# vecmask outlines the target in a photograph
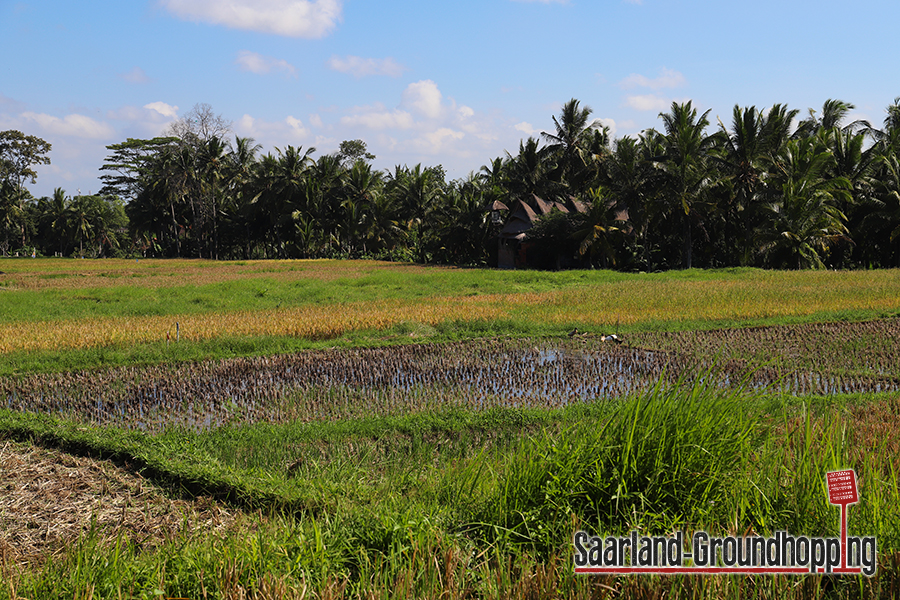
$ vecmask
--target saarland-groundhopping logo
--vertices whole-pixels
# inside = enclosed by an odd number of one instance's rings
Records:
[[[624,537],[596,537],[579,530],[573,535],[575,574],[852,574],[875,575],[877,562],[877,542],[874,536],[847,536],[847,507],[859,501],[855,470],[842,470],[826,473],[829,503],[841,506],[841,538],[822,538],[790,535],[787,531],[777,531],[773,537],[749,536],[714,537],[702,531],[694,532],[689,550],[684,548],[684,532],[666,536],[640,536],[636,530]]]

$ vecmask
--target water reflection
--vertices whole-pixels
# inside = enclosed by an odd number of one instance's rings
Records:
[[[73,416],[95,423],[107,423],[151,431],[175,424],[202,430],[228,422],[250,420],[324,419],[387,413],[441,406],[559,406],[588,400],[615,398],[644,390],[661,379],[705,372],[708,366],[675,354],[601,343],[597,338],[566,341],[490,340],[450,344],[430,344],[367,349],[314,351],[282,356],[136,368],[120,368],[101,372],[33,376],[0,382],[0,394],[8,408]],[[790,393],[817,394],[898,390],[897,379],[882,377],[842,377],[831,374],[803,372],[779,373],[771,369],[758,369],[748,376],[743,366],[732,362],[709,372],[723,387],[745,381],[751,387],[773,386]]]

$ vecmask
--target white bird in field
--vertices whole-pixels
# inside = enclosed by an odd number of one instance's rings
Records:
[[[601,342],[607,342],[607,341],[619,344],[623,343],[623,340],[616,334],[609,335],[601,335]]]

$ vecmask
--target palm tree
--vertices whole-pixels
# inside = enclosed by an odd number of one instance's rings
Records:
[[[814,109],[809,109],[809,116],[798,124],[794,137],[810,137],[816,135],[822,130],[841,129],[841,124],[855,107],[853,104],[841,100],[829,99],[823,105],[822,111],[818,114]],[[842,131],[855,131],[872,127],[866,120],[856,120],[843,127]]]
[[[592,142],[602,147],[608,140],[608,129],[604,127],[597,131],[599,135],[595,140],[593,135],[598,125],[589,121],[592,110],[589,106],[581,107],[579,101],[573,98],[563,105],[559,118],[552,116],[556,133],[542,132],[542,136],[548,144],[546,151],[555,157],[558,168],[552,179],[567,183],[571,193],[578,194],[587,175],[587,167],[591,161],[590,146]]]
[[[237,247],[239,239],[245,258],[249,259],[252,255],[252,244],[253,232],[252,223],[254,216],[251,205],[254,195],[254,170],[257,164],[257,155],[263,147],[248,137],[236,137],[234,146],[229,157],[228,172],[226,176],[229,188],[226,199],[230,202],[226,212],[229,218],[226,224],[233,242]]]
[[[51,252],[65,255],[65,246],[67,242],[69,220],[68,200],[62,188],[55,188],[52,196],[39,199],[36,205],[38,234],[42,251],[47,254]]]
[[[719,121],[721,144],[716,153],[726,185],[724,189],[727,197],[720,207],[723,213],[725,245],[731,256],[731,263],[748,264],[752,250],[752,234],[758,222],[759,208],[764,197],[765,180],[768,165],[789,138],[791,121],[798,112],[777,104],[765,114],[753,107],[734,106],[731,130]],[[743,244],[738,243],[743,237]]]
[[[506,188],[505,176],[508,171],[503,159],[498,157],[492,160],[489,166],[483,165],[477,174],[471,174],[468,181],[464,185],[472,188],[472,193],[477,194],[487,210],[491,210],[494,217],[491,222],[493,226],[499,226],[501,220],[498,212],[493,212],[493,207],[497,201],[505,206],[509,199],[509,194]]]
[[[361,160],[357,160],[346,173],[342,207],[344,211],[344,238],[349,256],[356,252],[356,245],[359,239],[363,240],[362,252],[366,252],[365,239],[375,235],[374,229],[379,220],[374,212],[381,206],[376,202],[382,191],[382,177],[380,172],[372,169],[371,165]]]
[[[891,153],[900,151],[900,97],[897,97],[892,104],[886,108],[887,115],[884,120],[883,129],[880,130],[870,126],[865,132],[875,141],[873,149],[877,155],[885,156]]]
[[[334,251],[341,252],[341,232],[345,224],[343,202],[346,171],[343,166],[339,157],[335,155],[323,155],[311,167],[307,183],[306,201],[307,211],[311,214],[325,234],[328,246]]]
[[[557,165],[548,147],[541,148],[537,139],[530,137],[525,141],[520,143],[519,153],[514,157],[507,152],[507,158],[505,165],[504,185],[511,198],[528,203],[532,208],[537,209],[533,199],[535,195],[546,200],[551,200],[562,196],[563,188],[561,184],[550,177]]]
[[[175,238],[177,255],[182,256],[182,232],[185,232],[184,241],[188,244],[196,244],[198,254],[202,252],[198,237],[203,226],[202,213],[199,208],[199,178],[196,168],[196,155],[195,148],[188,144],[179,143],[168,146],[161,155],[154,173],[155,177],[153,185],[157,188],[155,192],[167,201],[172,221],[173,234]],[[185,234],[190,230],[190,235]]]
[[[370,199],[371,215],[369,220],[365,238],[365,251],[389,251],[391,258],[408,234],[401,224],[399,215],[400,211],[396,197],[385,192],[383,182],[380,191]],[[383,179],[383,172],[378,172],[379,177]]]
[[[706,201],[706,195],[714,183],[715,173],[709,154],[719,140],[719,134],[706,135],[705,131],[709,124],[707,117],[709,109],[698,117],[696,110],[689,101],[683,104],[673,102],[669,113],[659,113],[664,125],[665,134],[662,140],[664,155],[659,158],[659,163],[666,176],[666,185],[668,194],[666,212],[680,219],[682,230],[682,263],[684,268],[692,268],[692,222],[702,222],[703,216],[702,204]]]
[[[876,264],[900,266],[900,97],[896,97],[892,104],[887,107],[882,129],[869,128],[867,132],[874,141],[874,145],[866,151],[871,160],[871,173],[872,193],[865,201],[866,209],[859,225],[859,235],[865,237],[868,243],[859,245],[860,254],[867,264]]]
[[[97,245],[97,256],[102,257],[106,255],[106,250],[113,251],[120,247],[122,239],[121,232],[127,229],[127,219],[124,205],[119,198],[111,196],[91,196],[94,207],[94,241]]]
[[[900,154],[896,153],[879,154],[876,159],[877,174],[872,195],[868,199],[868,209],[860,225],[860,232],[867,240],[863,254],[865,258],[872,262],[900,267]]]
[[[639,244],[639,261],[646,267],[649,262],[648,232],[650,223],[650,212],[656,187],[651,161],[645,160],[643,144],[638,140],[626,136],[616,141],[614,149],[605,164],[605,176],[602,188],[616,210],[627,211],[628,220]]]
[[[492,160],[489,165],[482,165],[477,176],[480,184],[484,188],[494,188],[501,189],[504,183],[503,179],[505,166],[503,159],[499,157]]]
[[[849,197],[850,183],[845,177],[831,177],[829,172],[834,162],[833,155],[817,137],[791,140],[774,161],[772,169],[774,173],[772,191],[776,195],[769,207],[769,226],[760,236],[760,250],[769,265],[775,266],[790,265],[798,268],[824,266],[823,256],[831,245],[840,240],[849,240],[845,214],[835,205]]]
[[[4,256],[8,255],[10,242],[9,241],[11,232],[17,233],[22,230],[24,238],[25,224],[25,212],[24,207],[28,192],[24,187],[8,181],[0,181],[0,227],[3,231],[3,240],[0,244],[0,249]]]
[[[431,168],[424,168],[418,163],[413,169],[396,167],[395,172],[390,175],[386,191],[395,197],[408,234],[415,246],[414,251],[421,263],[427,262],[428,236],[432,230],[430,219],[434,210],[444,199],[443,181],[438,172]]]
[[[293,232],[295,218],[293,213],[309,214],[309,190],[310,168],[314,163],[310,155],[316,150],[312,147],[303,152],[301,147],[288,146],[284,151],[276,149],[278,156],[267,155],[263,157],[257,169],[254,185],[256,192],[252,202],[259,213],[267,222],[266,230],[275,236],[275,254],[281,258],[285,257],[287,234]]]
[[[485,200],[484,193],[491,194],[491,190],[483,191],[476,175],[471,175],[466,179],[455,183],[445,197],[442,208],[432,218],[437,230],[432,251],[438,261],[459,264],[484,264],[487,259],[487,250],[491,232],[490,206]]]
[[[589,255],[592,269],[595,259],[599,257],[603,268],[616,264],[616,255],[613,245],[614,240],[622,233],[622,223],[617,220],[615,205],[603,197],[600,188],[593,188],[589,193],[591,198],[589,211],[585,215],[576,217],[578,222],[572,238],[579,242],[578,251],[579,256]]]
[[[221,209],[228,186],[227,179],[230,168],[230,150],[226,141],[220,137],[214,135],[200,145],[198,153],[196,169],[198,173],[199,203],[204,216],[203,223],[212,222],[212,248],[207,252],[214,260],[218,260],[219,244],[218,226]]]
[[[185,199],[188,194],[188,178],[182,167],[183,152],[180,146],[175,143],[161,147],[156,155],[146,161],[145,171],[141,176],[143,180],[136,186],[139,190],[127,207],[132,230],[139,234],[158,235],[165,240],[167,231],[170,241],[167,253],[171,256],[171,246],[174,245],[175,256],[182,257],[182,236],[188,222],[184,212],[186,205]]]
[[[84,243],[86,237],[92,243],[95,231],[95,227],[102,217],[98,212],[96,204],[94,201],[94,196],[85,196],[81,195],[73,198],[70,208],[71,219],[78,237],[79,249],[79,256],[84,257]]]
[[[318,223],[311,214],[296,210],[290,214],[294,227],[294,235],[296,235],[299,252],[301,258],[309,258],[318,256],[327,242],[324,233]]]

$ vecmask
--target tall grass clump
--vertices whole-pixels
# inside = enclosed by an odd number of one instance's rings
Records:
[[[711,383],[712,377],[698,377],[692,381],[682,379],[673,384],[660,383],[644,394],[613,405],[608,420],[591,420],[525,441],[509,460],[507,472],[488,507],[483,521],[495,524],[492,530],[514,543],[521,542],[542,553],[569,542],[573,526],[624,532],[633,528],[663,531],[686,524],[703,522],[729,499],[731,477],[761,435],[760,420],[750,412],[753,398],[741,389],[724,390]]]
[[[850,411],[845,407],[814,407],[804,402],[797,411],[786,412],[771,434],[744,463],[744,473],[735,486],[733,498],[733,520],[755,530],[772,532],[779,529],[817,536],[835,535],[839,527],[839,508],[829,504],[825,473],[850,468],[856,471],[860,501],[849,510],[848,529],[852,534],[878,535],[879,551],[900,548],[900,516],[896,510],[900,503],[900,465],[896,419],[900,411],[900,403],[895,398]]]

